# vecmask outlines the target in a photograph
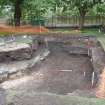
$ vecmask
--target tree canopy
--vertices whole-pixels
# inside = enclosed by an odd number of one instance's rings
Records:
[[[65,1],[73,7],[73,8],[76,7],[78,9],[80,17],[79,26],[81,30],[83,28],[85,16],[87,12],[95,6],[95,5],[100,4],[104,2],[103,0],[67,0]]]
[[[60,14],[63,15],[65,13],[71,13],[71,16],[73,12],[73,14],[77,14],[77,12],[80,17],[79,27],[82,28],[83,28],[85,15],[91,10],[94,8],[94,11],[97,13],[104,13],[105,11],[105,6],[104,8],[105,4],[104,5],[105,1],[105,0],[0,0],[0,13],[2,13],[1,11],[8,6],[10,7],[14,14],[14,21],[16,26],[19,26],[20,25],[20,21],[22,17],[29,16],[27,17],[32,17],[37,16],[35,17],[45,16],[47,13],[47,16],[51,16],[49,14],[49,12],[53,14],[54,15]]]

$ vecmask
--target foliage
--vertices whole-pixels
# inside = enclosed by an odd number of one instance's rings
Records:
[[[86,13],[96,5],[100,4],[104,1],[102,0],[67,0],[68,4],[70,1],[70,3],[74,8],[74,6],[78,9],[80,17],[79,26],[80,29],[82,29],[84,25],[85,17]]]
[[[12,14],[12,16],[14,12],[14,15],[15,21],[16,19],[21,17],[23,19],[29,19],[33,17],[41,17],[46,16],[48,17],[54,15],[71,15],[69,16],[75,15],[79,15],[81,20],[80,21],[80,27],[83,27],[84,20],[85,15],[88,14],[92,15],[96,15],[99,14],[97,15],[104,14],[105,12],[105,3],[102,2],[105,2],[105,0],[0,0],[0,14],[5,16],[4,14],[8,15],[7,14],[7,12]],[[6,9],[6,7],[12,8],[9,11],[5,12],[4,12]],[[20,20],[21,19],[17,20],[20,21]],[[82,19],[83,21],[81,21]],[[16,9],[17,8],[19,9]],[[10,14],[9,15],[10,17]]]
[[[39,17],[43,16],[46,12],[48,8],[46,2],[46,0],[32,0],[28,1],[30,0],[25,0],[24,4],[23,8],[24,6],[23,11],[23,15],[24,13],[27,17],[27,15],[30,17],[37,17],[35,16]]]

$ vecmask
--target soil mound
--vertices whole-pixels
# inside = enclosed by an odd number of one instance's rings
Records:
[[[4,26],[0,26],[0,32],[14,33],[37,33],[48,32],[48,29],[44,28],[46,27],[38,26],[24,26],[16,27]]]

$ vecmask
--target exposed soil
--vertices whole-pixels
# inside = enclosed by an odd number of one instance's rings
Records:
[[[16,27],[4,26],[0,26],[0,32],[14,33],[16,34],[17,33],[33,33],[34,34],[35,33],[48,32],[48,29],[45,28],[41,26],[42,27],[36,26],[24,26]]]
[[[86,104],[81,104],[79,100],[74,99],[74,97],[79,97],[87,98],[90,103],[90,98],[94,99],[94,97],[104,98],[105,96],[105,82],[104,84],[105,78],[105,73],[104,69],[105,65],[105,54],[101,46],[94,37],[83,36],[68,36],[68,33],[64,38],[64,34],[53,34],[54,36],[53,37],[49,36],[49,32],[48,35],[39,36],[32,35],[32,39],[39,40],[38,44],[40,45],[40,48],[33,52],[33,55],[31,59],[25,60],[20,61],[14,60],[10,62],[9,60],[5,62],[0,63],[0,69],[4,68],[4,70],[10,70],[10,73],[14,68],[18,69],[23,72],[17,72],[17,74],[15,74],[11,75],[11,78],[6,79],[5,82],[1,83],[0,86],[0,105],[78,105],[78,100],[80,104],[81,105],[82,105]],[[63,100],[64,96],[65,97],[71,98],[71,102],[70,101],[66,104]],[[44,55],[44,52],[51,52],[43,59],[42,55]],[[92,73],[95,73],[94,79],[94,83],[92,86]],[[15,39],[20,41],[22,39],[21,37],[17,35]],[[39,59],[37,63],[33,63],[36,62],[35,58],[38,58],[41,57],[41,61]],[[2,37],[6,40],[9,40],[11,36],[9,37]],[[95,87],[96,86],[99,88],[95,89]],[[33,66],[30,66],[32,62]],[[31,37],[29,36],[28,40]],[[74,102],[73,104],[72,102],[73,100]],[[89,49],[90,47],[91,51]],[[95,103],[97,103],[96,100]],[[23,74],[18,74],[21,73]]]
[[[97,97],[105,99],[105,67],[100,77],[100,80],[99,85],[97,89],[96,94]]]
[[[82,89],[80,90],[86,89],[90,89],[91,87],[91,74],[93,69],[90,60],[90,58],[86,56],[78,55],[69,55],[69,53],[65,52],[59,45],[53,46],[55,45],[50,45],[51,50],[50,48],[51,53],[48,58],[39,65],[38,71],[40,71],[44,76],[43,80],[44,80],[42,85],[39,88],[39,89],[44,90],[55,93],[62,94],[70,93],[76,90],[77,89]],[[86,72],[86,76],[84,78],[84,72]]]
[[[12,104],[13,102],[14,104],[13,105],[54,105],[61,105],[60,101],[56,100],[56,96],[53,97],[55,98],[51,98],[48,94],[52,94],[51,93],[58,95],[61,94],[66,95],[70,93],[72,93],[77,94],[75,93],[78,89],[83,96],[84,93],[89,95],[91,98],[91,91],[92,93],[91,82],[91,76],[93,69],[92,65],[88,56],[78,55],[71,55],[63,50],[59,45],[55,45],[51,43],[49,46],[49,50],[52,52],[50,54],[43,62],[39,63],[32,68],[33,74],[27,77],[26,77],[16,80],[4,82],[4,83],[0,85],[0,87],[4,89],[7,96],[4,95],[4,98],[6,97],[7,98],[7,102]],[[47,93],[47,95],[46,95],[42,93]],[[93,94],[92,94],[93,97],[95,95]],[[84,74],[85,71],[85,76]]]

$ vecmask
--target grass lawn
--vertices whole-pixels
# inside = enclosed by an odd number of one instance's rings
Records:
[[[42,97],[46,97],[46,99],[48,99],[43,101],[50,104],[48,105],[105,105],[105,100],[104,99],[92,98],[83,97],[79,96],[69,95],[58,95],[50,93],[36,93],[37,96]],[[51,104],[52,103],[54,104]]]
[[[77,34],[86,35],[99,37],[104,35],[104,33],[98,31],[100,30],[97,28],[95,29],[85,29],[81,31],[80,30],[66,29],[54,29],[50,31],[54,32],[58,32],[59,34],[59,32],[73,34]]]
[[[66,103],[63,105],[105,105],[105,100],[103,99],[93,98],[89,98],[76,96],[66,96],[62,97],[62,102]]]

